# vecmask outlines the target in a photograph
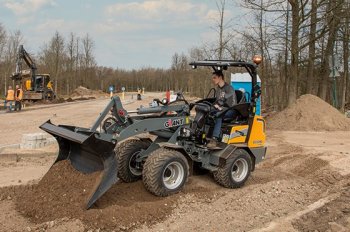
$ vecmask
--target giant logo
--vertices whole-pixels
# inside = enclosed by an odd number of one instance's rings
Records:
[[[164,124],[165,128],[173,127],[183,125],[184,123],[184,119],[168,119]]]

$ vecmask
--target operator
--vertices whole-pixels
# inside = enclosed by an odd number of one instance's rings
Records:
[[[223,72],[218,70],[212,73],[212,80],[213,82],[216,86],[216,100],[213,106],[214,106],[215,110],[214,110],[210,113],[215,115],[224,109],[224,107],[232,107],[237,104],[237,100],[235,92],[233,87],[229,84],[225,82]],[[214,147],[216,147],[220,137],[222,123],[223,119],[228,118],[233,118],[234,116],[234,111],[232,110],[228,110],[225,114],[220,116],[215,119],[215,124],[212,138],[207,145],[209,148]]]
[[[137,91],[137,100],[141,100],[141,88],[138,88]]]
[[[15,111],[18,111],[16,110],[20,111],[22,107],[22,106],[23,90],[18,86],[20,85],[16,85],[15,98]]]
[[[12,106],[14,99],[15,101],[14,90],[13,91],[12,86],[9,86],[8,89],[6,96],[6,103],[10,104],[9,105],[9,112],[13,111],[12,110]]]

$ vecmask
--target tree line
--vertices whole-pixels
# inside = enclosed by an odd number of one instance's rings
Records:
[[[235,25],[237,18],[228,18],[226,13],[230,8],[237,7],[237,1],[216,0],[217,16],[213,18],[212,25],[208,25],[217,36],[215,41],[207,41],[200,45],[192,47],[187,53],[175,53],[171,58],[171,67],[163,69],[149,67],[140,69],[128,70],[99,66],[95,60],[94,51],[95,42],[89,34],[79,37],[72,33],[66,38],[57,31],[48,42],[43,45],[41,51],[33,56],[40,72],[50,73],[57,93],[63,95],[69,94],[80,85],[93,89],[101,89],[107,91],[109,85],[114,85],[118,91],[123,86],[128,91],[134,91],[138,88],[144,87],[147,91],[165,91],[169,89],[186,92],[199,97],[205,97],[211,87],[210,69],[200,69],[192,70],[188,63],[193,60],[216,59],[250,60],[256,54],[260,54],[263,58],[258,71],[262,84],[262,100],[264,108],[268,110],[280,110],[295,102],[299,96],[308,93],[316,95],[340,109],[344,110],[345,103],[350,102],[349,86],[349,14],[350,3],[346,0],[249,0],[239,1],[240,7],[245,8],[247,13],[244,22],[245,26],[237,28]],[[0,23],[0,92],[3,96],[7,84],[11,82],[9,78],[14,70],[17,50],[18,46],[23,42],[23,37],[20,31],[9,32]],[[230,74],[226,72],[226,81],[230,81]],[[236,69],[232,72],[242,72],[243,70]]]

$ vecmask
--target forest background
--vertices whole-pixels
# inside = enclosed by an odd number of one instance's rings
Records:
[[[101,66],[96,62],[94,51],[95,43],[93,38],[88,34],[82,37],[77,36],[73,31],[67,38],[58,31],[42,46],[38,54],[34,54],[27,50],[34,59],[40,73],[49,73],[53,81],[55,90],[58,95],[67,95],[80,85],[92,89],[100,89],[106,91],[110,85],[114,85],[119,92],[122,86],[128,91],[134,91],[138,88],[143,88],[147,91],[165,91],[169,89],[176,91],[182,91],[198,97],[204,97],[212,87],[209,69],[200,69],[192,70],[188,64],[193,60],[214,59],[245,60],[250,62],[254,55],[258,54],[263,57],[263,61],[259,66],[259,74],[262,84],[262,103],[265,110],[280,110],[295,102],[299,96],[307,93],[316,95],[343,111],[348,107],[350,100],[349,87],[349,36],[350,4],[348,0],[242,0],[239,5],[249,11],[249,25],[238,30],[233,27],[233,20],[224,16],[228,7],[233,7],[229,0],[216,0],[218,17],[213,20],[213,24],[207,26],[213,29],[217,39],[213,41],[208,41],[193,47],[186,53],[176,53],[171,57],[163,57],[171,60],[171,68],[159,68],[147,67],[147,60],[144,68],[128,70]],[[16,59],[19,45],[23,44],[23,36],[20,30],[10,30],[0,22],[0,95],[4,96],[8,85],[12,85],[11,75],[15,70]],[[230,73],[226,73],[226,81],[230,81]],[[231,72],[243,72],[238,69]]]

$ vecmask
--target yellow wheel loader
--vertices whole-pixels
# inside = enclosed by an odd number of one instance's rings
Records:
[[[235,117],[225,121],[221,129],[221,135],[217,147],[211,148],[207,147],[208,140],[212,135],[215,117],[221,116],[210,114],[216,97],[209,97],[193,103],[188,103],[182,94],[178,92],[176,101],[170,103],[166,100],[155,99],[149,107],[141,107],[134,111],[126,111],[123,107],[119,98],[115,96],[90,128],[81,128],[73,126],[61,125],[57,126],[48,121],[39,127],[54,136],[59,144],[59,153],[55,163],[64,160],[69,160],[74,168],[82,173],[103,172],[93,190],[86,204],[86,208],[90,208],[106,191],[120,179],[125,182],[131,182],[142,179],[145,187],[148,191],[158,196],[167,196],[179,192],[184,186],[194,166],[211,171],[216,182],[227,188],[237,188],[243,186],[257,164],[265,158],[266,151],[265,142],[265,122],[263,118],[255,114],[256,102],[260,94],[260,88],[257,84],[257,64],[249,62],[225,60],[215,60],[211,61],[200,61],[191,63],[193,69],[200,66],[211,67],[215,70],[226,70],[230,67],[244,67],[252,77],[252,93],[250,99],[233,106],[224,108],[221,114],[228,110],[236,111]],[[191,109],[195,109],[196,113],[194,118],[190,116]]]

